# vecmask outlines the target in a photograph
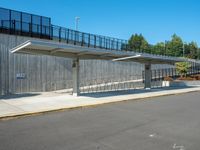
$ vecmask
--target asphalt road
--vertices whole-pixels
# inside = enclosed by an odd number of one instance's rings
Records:
[[[73,110],[61,112],[56,112],[38,116],[34,116],[11,120],[4,121],[0,121],[0,150],[175,150],[200,150],[200,93],[192,93],[175,96],[160,97],[142,100],[102,105],[97,107]]]

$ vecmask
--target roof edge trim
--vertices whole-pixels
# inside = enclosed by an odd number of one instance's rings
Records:
[[[11,53],[15,53],[20,50],[30,45],[31,45],[31,41],[29,40],[11,49]]]

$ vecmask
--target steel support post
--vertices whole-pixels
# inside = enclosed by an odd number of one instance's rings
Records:
[[[73,60],[72,69],[73,83],[73,96],[79,96],[80,92],[79,85],[79,59],[78,58]]]
[[[151,63],[146,63],[145,65],[144,78],[145,76],[144,80],[145,79],[144,81],[145,85],[145,89],[151,89]]]

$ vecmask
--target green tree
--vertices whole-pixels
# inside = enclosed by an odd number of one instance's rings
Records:
[[[190,53],[190,47],[186,42],[184,45],[184,53],[185,57],[188,57]]]
[[[192,42],[190,43],[189,43],[187,47],[188,51],[187,53],[187,57],[193,59],[197,59],[198,57],[198,48],[199,50],[197,43],[196,42]]]
[[[181,38],[182,37],[180,37],[175,34],[173,35],[172,36],[171,42],[170,40],[167,44],[166,42],[166,46],[167,48],[166,51],[167,55],[181,57],[179,56],[183,56],[183,42]]]
[[[157,44],[153,46],[152,52],[153,54],[164,55],[165,47],[165,43],[164,42],[161,42],[157,43]]]
[[[192,65],[187,62],[179,62],[177,63],[176,64],[176,68],[177,72],[182,76],[180,77],[186,76],[186,75],[188,71],[191,66]]]
[[[200,49],[197,44],[196,42],[191,42],[187,44],[183,42],[182,38],[178,36],[175,34],[173,34],[170,41],[162,42],[160,42],[154,45],[150,45],[147,40],[146,40],[142,34],[133,34],[128,41],[128,44],[126,45],[127,44],[122,45],[122,49],[126,49],[126,47],[128,47],[128,49],[133,51],[150,53],[155,54],[173,56],[180,57],[184,56],[193,59],[199,59],[200,57]]]
[[[132,50],[139,52],[149,52],[150,50],[148,42],[146,40],[142,34],[133,34],[129,40],[128,43],[129,49]]]

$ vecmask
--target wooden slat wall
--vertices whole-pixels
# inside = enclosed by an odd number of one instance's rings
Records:
[[[65,58],[61,58],[50,56],[41,56],[21,54],[10,54],[9,50],[19,44],[31,38],[19,36],[8,35],[4,34],[0,34],[0,95],[4,95],[12,93],[23,93],[32,92],[49,91],[63,89],[71,87],[72,73],[72,59]],[[143,65],[137,63],[129,62],[126,63],[122,62],[117,62],[94,60],[81,60],[80,67],[80,76],[81,80],[89,80],[101,78],[117,77],[121,78],[132,75],[142,75]],[[17,79],[15,75],[19,73],[26,73],[26,79]]]

